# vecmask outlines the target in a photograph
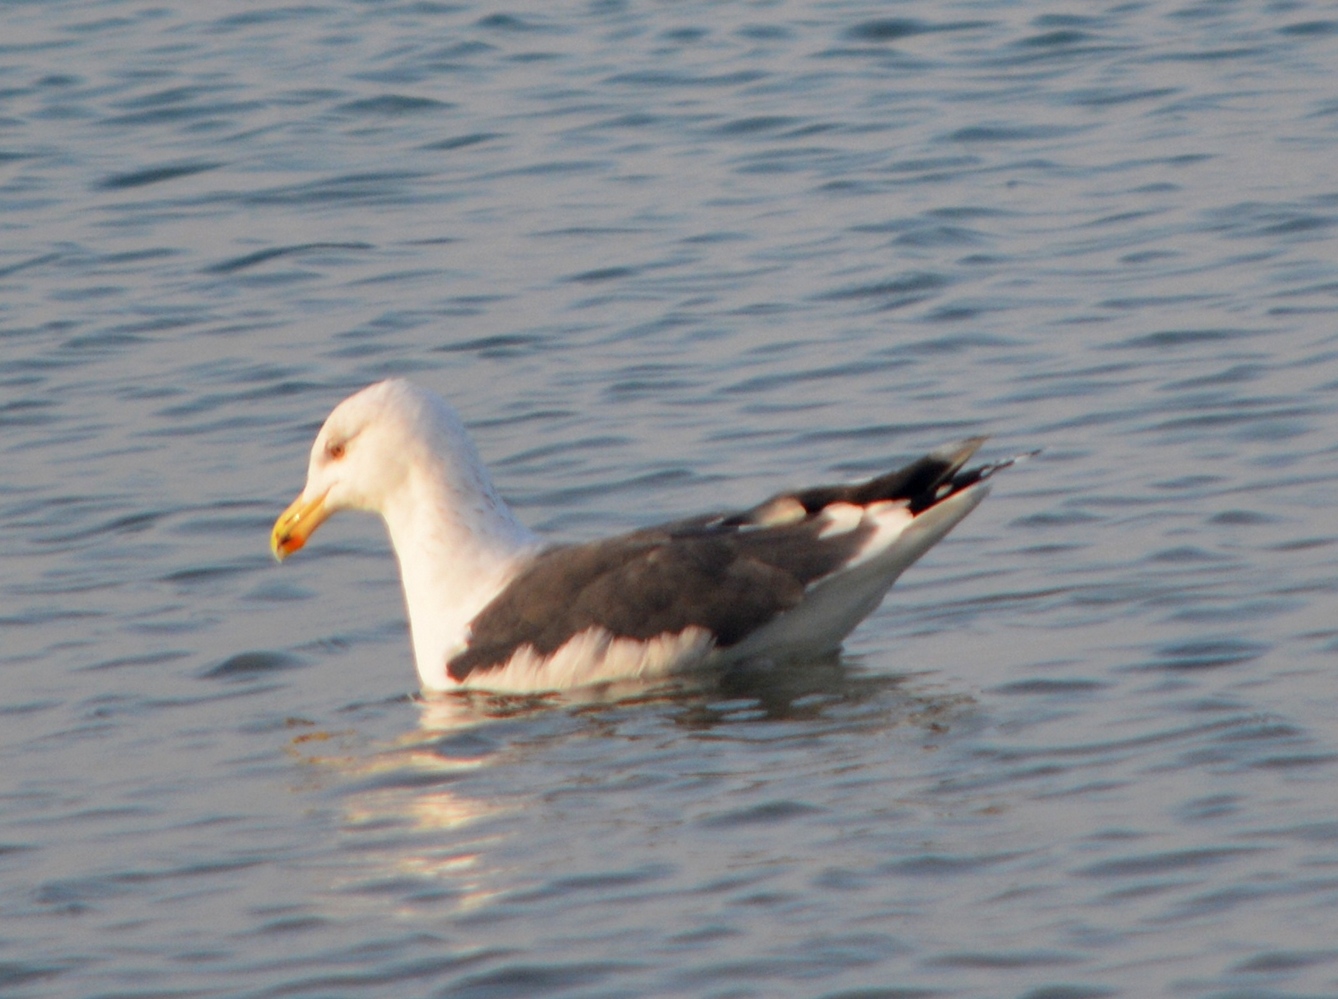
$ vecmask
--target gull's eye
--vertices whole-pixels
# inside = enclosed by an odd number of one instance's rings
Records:
[[[346,450],[346,445],[341,442],[332,442],[327,447],[326,452],[328,457],[333,460],[339,460],[344,457]]]

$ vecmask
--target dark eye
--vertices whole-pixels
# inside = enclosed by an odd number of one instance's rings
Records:
[[[330,459],[335,460],[342,459],[345,453],[346,448],[344,443],[335,442],[327,445],[327,454]]]

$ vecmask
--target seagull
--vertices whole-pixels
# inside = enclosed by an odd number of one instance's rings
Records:
[[[270,547],[280,562],[299,549],[331,514],[349,508],[381,515],[398,559],[419,679],[428,693],[472,687],[495,692],[546,692],[617,680],[659,677],[703,664],[757,660],[786,661],[829,654],[879,605],[897,577],[971,512],[989,492],[985,480],[1017,459],[963,468],[985,439],[978,436],[940,447],[915,462],[866,481],[780,493],[750,509],[701,515],[593,542],[548,545],[519,521],[499,496],[458,414],[438,395],[399,378],[376,383],[343,400],[328,417],[312,445],[305,488],[274,524]]]

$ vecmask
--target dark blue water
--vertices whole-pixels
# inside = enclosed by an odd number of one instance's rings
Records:
[[[1338,996],[1338,530],[1332,510],[1338,474],[1338,14],[1328,4],[578,3],[492,8],[471,3],[149,4],[113,0],[0,6],[0,991],[12,996],[323,996],[1266,997]],[[903,580],[838,661],[574,699],[418,701],[395,568],[378,524],[336,519],[288,566],[269,559],[268,527],[301,485],[310,438],[333,403],[364,383],[404,373],[452,399],[520,515],[555,539],[581,539],[834,477],[872,474],[953,437],[991,433],[990,457],[1044,447]]]

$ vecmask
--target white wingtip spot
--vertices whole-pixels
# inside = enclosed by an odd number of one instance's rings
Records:
[[[767,527],[783,526],[801,521],[807,516],[807,509],[793,496],[780,496],[762,506],[756,513],[750,526]]]
[[[876,527],[874,532],[846,568],[851,568],[876,557],[891,546],[905,529],[914,521],[907,500],[901,499],[877,502],[862,510]]]
[[[854,530],[861,524],[866,513],[866,507],[845,503],[834,503],[823,508],[822,515],[826,522],[818,535],[819,539],[823,539]]]

